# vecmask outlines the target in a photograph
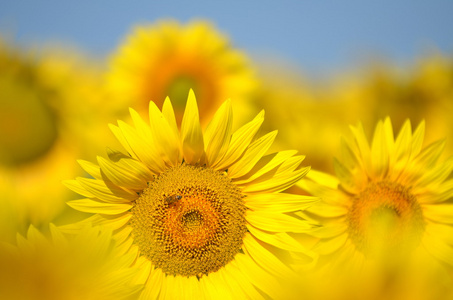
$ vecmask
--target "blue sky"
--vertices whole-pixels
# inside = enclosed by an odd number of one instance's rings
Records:
[[[115,48],[134,25],[153,22],[162,18],[172,18],[184,22],[197,18],[210,19],[222,32],[227,33],[236,46],[246,51],[253,57],[261,57],[270,54],[292,62],[309,73],[325,73],[351,66],[375,55],[387,58],[397,63],[410,62],[433,47],[447,54],[453,53],[453,1],[386,0],[378,1],[324,1],[320,0],[302,1],[167,1],[85,1],[30,0],[16,1],[0,0],[0,32],[6,33],[22,44],[53,42],[61,42],[71,44],[99,56],[108,55]]]

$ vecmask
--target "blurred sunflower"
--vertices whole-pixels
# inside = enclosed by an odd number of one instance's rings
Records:
[[[338,144],[333,137],[338,136],[347,128],[347,124],[358,122],[368,115],[368,108],[363,102],[361,96],[362,89],[359,83],[353,78],[344,74],[330,83],[323,83],[322,89],[304,77],[302,72],[290,66],[283,67],[284,63],[278,65],[267,62],[260,66],[258,76],[261,83],[254,97],[254,105],[265,109],[267,113],[267,126],[273,127],[277,126],[283,130],[277,139],[275,144],[277,149],[282,147],[295,149],[307,155],[307,163],[317,170],[321,170],[326,172],[333,171],[331,161],[325,158],[331,157]]]
[[[32,226],[28,229],[27,238],[17,235],[17,246],[0,243],[0,299],[38,299],[57,300],[64,299],[70,300],[85,299],[128,299],[143,288],[143,284],[139,284],[135,277],[137,267],[130,267],[135,257],[132,252],[127,255],[121,254],[114,248],[111,232],[102,231],[98,228],[86,227],[73,236],[64,236],[58,228],[52,225],[49,227],[53,238],[49,239]]]
[[[64,60],[61,56],[39,53],[24,53],[0,40],[0,191],[2,208],[9,207],[15,221],[1,226],[0,238],[10,239],[17,230],[24,232],[30,224],[40,225],[47,223],[59,214],[65,206],[65,197],[70,195],[61,184],[61,179],[76,175],[78,171],[67,162],[72,161],[77,157],[83,156],[81,147],[84,136],[83,131],[77,130],[81,126],[76,124],[83,121],[81,107],[86,110],[94,96],[94,91],[90,97],[81,97],[83,89],[92,90],[86,82],[91,82],[89,77],[82,73],[74,72],[68,55]],[[81,100],[85,101],[83,106]]]
[[[430,53],[403,69],[399,69],[383,62],[377,63],[366,69],[362,77],[363,93],[362,98],[369,100],[363,104],[370,106],[369,114],[375,122],[387,116],[391,117],[395,126],[401,127],[407,118],[416,123],[426,120],[432,129],[427,134],[425,138],[429,143],[451,135],[451,115],[453,111],[453,59],[439,53]],[[446,145],[448,149],[452,149],[450,145]]]
[[[200,111],[205,116],[211,117],[218,106],[227,98],[236,99],[238,109],[234,111],[236,116],[248,114],[247,100],[255,85],[254,77],[246,57],[243,53],[233,48],[226,36],[218,32],[209,22],[195,21],[183,26],[175,21],[163,21],[155,25],[147,26],[137,26],[112,57],[111,62],[111,69],[107,76],[107,90],[111,92],[111,101],[118,100],[119,110],[123,111],[125,107],[134,106],[140,111],[145,111],[149,101],[154,101],[160,108],[168,95],[172,100],[177,121],[181,120],[186,99],[189,89],[193,89],[197,95]]]
[[[306,221],[294,216],[293,212],[306,208],[315,201],[312,197],[281,193],[303,177],[310,168],[300,166],[305,157],[295,155],[297,151],[286,151],[265,155],[275,138],[276,131],[261,136],[257,133],[264,119],[263,112],[232,134],[232,108],[229,100],[223,103],[203,134],[201,129],[195,95],[190,91],[179,133],[171,101],[166,99],[161,112],[153,102],[149,103],[149,125],[142,120],[136,111],[130,110],[135,128],[120,121],[110,128],[129,154],[108,150],[108,160],[98,156],[99,166],[82,160],[80,165],[95,179],[81,178],[65,182],[69,188],[88,198],[67,202],[72,207],[80,211],[97,214],[87,220],[109,226],[114,230],[119,249],[125,253],[138,250],[137,264],[147,268],[139,275],[148,279],[141,299],[167,298],[172,299],[190,298],[229,299],[234,297],[260,299],[267,296],[276,297],[283,294],[279,279],[290,279],[296,274],[281,260],[286,259],[278,253],[302,252],[306,251],[289,233],[305,232],[312,227]],[[69,224],[67,229],[78,227]]]
[[[334,162],[337,177],[319,172],[311,172],[310,180],[302,180],[298,185],[311,194],[322,198],[322,201],[308,209],[309,216],[320,222],[323,227],[314,230],[311,234],[320,240],[313,250],[321,255],[320,260],[332,267],[339,268],[344,275],[345,268],[360,270],[374,264],[381,268],[402,266],[412,261],[422,264],[453,267],[453,206],[450,201],[453,190],[452,179],[447,179],[453,169],[453,161],[450,159],[442,163],[437,163],[444,147],[444,141],[438,141],[424,148],[422,146],[425,130],[424,121],[412,134],[410,121],[405,122],[395,141],[391,122],[388,118],[377,124],[371,145],[368,143],[362,126],[352,127],[353,140],[342,139],[341,157]]]

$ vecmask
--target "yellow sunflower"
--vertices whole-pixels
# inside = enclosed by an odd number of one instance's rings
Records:
[[[453,180],[448,178],[453,167],[453,160],[449,159],[441,163],[437,163],[445,145],[444,141],[437,141],[424,148],[422,147],[425,130],[423,121],[412,134],[410,121],[406,121],[396,139],[394,138],[391,121],[387,118],[377,124],[371,146],[368,142],[362,126],[352,127],[353,140],[343,139],[341,146],[341,158],[335,159],[334,164],[337,177],[314,171],[310,172],[310,179],[303,179],[298,185],[313,195],[322,198],[321,202],[315,204],[307,210],[306,214],[321,224],[320,228],[314,230],[311,234],[320,240],[312,250],[320,254],[320,262],[333,269],[339,270],[343,277],[346,268],[353,271],[372,269],[379,272],[383,271],[388,281],[389,271],[395,278],[386,283],[396,282],[396,278],[407,280],[401,274],[413,276],[408,270],[418,270],[417,276],[435,266],[445,271],[453,266],[453,207],[451,200],[453,193]],[[420,268],[415,268],[412,263],[418,264]],[[448,268],[440,268],[441,264]]]
[[[111,92],[112,100],[117,99],[119,104],[126,103],[126,107],[131,105],[145,111],[151,99],[160,107],[168,95],[172,100],[177,121],[181,120],[186,99],[189,89],[193,89],[197,96],[201,113],[206,116],[212,116],[218,106],[226,99],[230,97],[237,100],[240,109],[235,109],[235,114],[248,111],[247,100],[255,85],[254,77],[245,54],[233,48],[227,37],[217,31],[212,24],[202,21],[194,21],[184,26],[174,21],[162,21],[158,24],[146,26],[137,26],[113,56],[111,60],[111,69],[107,76],[107,89]],[[124,104],[118,108],[124,110]]]
[[[179,133],[171,101],[167,97],[161,112],[153,102],[149,103],[149,125],[142,120],[136,111],[130,110],[134,127],[118,120],[118,126],[111,126],[112,131],[126,150],[126,154],[113,150],[108,150],[108,159],[98,157],[99,166],[82,160],[81,165],[94,179],[80,178],[65,182],[67,187],[88,198],[68,202],[70,206],[80,211],[97,214],[86,221],[109,226],[114,230],[118,246],[125,253],[138,250],[137,264],[147,266],[140,275],[148,279],[141,299],[224,298],[243,298],[260,299],[266,296],[277,297],[283,293],[278,279],[291,279],[294,274],[283,262],[285,253],[304,253],[304,249],[290,234],[308,231],[312,226],[292,213],[310,206],[315,201],[313,197],[281,193],[298,181],[308,172],[309,168],[300,166],[305,157],[296,155],[296,151],[286,151],[265,155],[276,135],[276,131],[260,136],[258,132],[264,118],[264,112],[232,134],[232,108],[229,100],[223,103],[203,134],[201,128],[195,94],[190,91]]]
[[[37,299],[57,300],[65,299],[69,300],[88,299],[130,299],[140,291],[143,287],[136,275],[138,267],[130,267],[135,257],[132,253],[125,255],[119,253],[113,246],[112,233],[98,228],[85,227],[73,236],[66,236],[56,227],[51,224],[50,229],[52,237],[50,240],[31,225],[25,238],[18,234],[16,246],[0,243],[0,299]]]
[[[306,161],[314,169],[328,172],[333,170],[331,162],[327,158],[337,146],[334,136],[340,136],[343,129],[347,129],[347,124],[358,122],[360,118],[369,114],[367,106],[362,100],[360,84],[356,80],[344,75],[331,83],[324,82],[322,88],[316,87],[307,80],[299,70],[293,70],[289,67],[283,68],[266,62],[261,67],[259,77],[261,84],[257,92],[254,103],[256,107],[263,107],[267,113],[267,126],[274,126],[278,125],[282,133],[276,141],[275,146],[299,150],[307,156]]]
[[[84,72],[81,63],[82,59],[76,59],[72,54],[55,56],[55,51],[46,53],[40,49],[29,50],[19,49],[0,39],[0,207],[9,207],[15,221],[0,227],[0,239],[10,239],[18,231],[25,232],[31,223],[38,227],[54,219],[65,207],[65,202],[70,194],[61,184],[62,179],[78,175],[78,170],[67,162],[83,156],[82,147],[85,143],[85,135],[78,124],[86,120],[86,111],[91,107],[90,102],[93,98],[86,95],[95,95],[93,81],[96,76],[90,72]]]

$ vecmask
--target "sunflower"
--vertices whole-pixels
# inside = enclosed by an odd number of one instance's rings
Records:
[[[230,97],[236,99],[238,104],[235,114],[246,115],[249,109],[247,105],[247,98],[254,88],[255,80],[247,58],[244,53],[234,49],[227,37],[217,31],[212,24],[202,21],[194,21],[184,26],[174,21],[162,21],[154,25],[145,25],[136,27],[112,57],[110,71],[106,77],[107,90],[111,93],[111,100],[116,99],[120,110],[124,110],[122,103],[136,107],[139,111],[147,109],[148,102],[152,99],[160,108],[167,96],[172,100],[177,121],[181,121],[188,92],[190,88],[197,94],[200,112],[204,115],[212,116],[218,106],[226,99]],[[129,99],[134,99],[132,104]]]
[[[0,298],[5,299],[66,299],[70,300],[83,299],[129,299],[143,288],[139,278],[135,277],[137,267],[129,267],[134,258],[134,254],[120,255],[113,245],[112,232],[98,228],[86,227],[73,236],[66,236],[56,227],[51,224],[50,229],[52,237],[48,238],[32,226],[28,230],[26,238],[18,234],[17,241],[17,246],[8,244],[0,244]]]
[[[203,135],[200,124],[198,110],[194,93],[190,91],[179,133],[170,99],[164,101],[162,113],[153,102],[149,103],[150,126],[144,122],[136,111],[130,110],[134,127],[118,120],[118,125],[110,128],[128,153],[108,149],[108,159],[98,157],[99,166],[80,160],[81,165],[93,178],[79,178],[65,182],[67,187],[88,198],[67,202],[73,209],[96,214],[86,221],[109,226],[114,230],[118,246],[125,253],[138,250],[137,264],[148,266],[140,275],[148,279],[142,299],[166,298],[230,298],[234,297],[260,299],[265,294],[275,298],[282,293],[278,279],[290,278],[295,274],[282,261],[290,258],[290,253],[302,253],[306,251],[290,234],[308,231],[312,226],[292,213],[310,206],[315,201],[313,197],[282,193],[298,181],[308,172],[309,168],[300,166],[305,157],[296,155],[296,151],[286,151],[265,155],[276,135],[276,131],[260,136],[258,132],[264,118],[264,112],[232,134],[232,109],[230,100],[222,103]]]
[[[362,122],[364,116],[369,115],[368,108],[363,102],[361,96],[362,89],[357,81],[342,73],[341,79],[337,79],[331,83],[323,83],[322,89],[311,84],[300,71],[290,67],[283,68],[267,62],[261,65],[259,73],[259,79],[261,83],[257,91],[254,103],[256,107],[263,107],[267,113],[267,126],[277,125],[283,130],[275,144],[279,146],[298,150],[307,155],[306,161],[314,169],[326,172],[333,170],[330,160],[325,159],[337,145],[332,136],[339,136],[343,129],[347,129],[347,124],[356,123],[361,115]]]
[[[352,127],[353,140],[343,139],[341,144],[342,156],[334,161],[336,177],[320,172],[312,171],[309,179],[303,179],[298,185],[313,195],[322,198],[321,202],[315,204],[307,210],[307,215],[320,223],[322,227],[315,229],[311,234],[320,240],[313,249],[320,255],[320,262],[329,269],[343,272],[349,268],[353,274],[364,275],[363,270],[374,270],[370,274],[380,274],[386,276],[390,273],[395,277],[404,278],[401,274],[412,275],[408,270],[418,269],[417,277],[430,268],[440,267],[440,273],[453,267],[453,206],[450,200],[453,193],[453,181],[449,178],[453,165],[453,160],[449,159],[442,163],[437,163],[445,145],[444,141],[437,141],[424,148],[422,147],[425,129],[423,121],[412,134],[410,120],[406,121],[396,139],[394,139],[391,121],[387,118],[377,124],[371,145],[368,143],[362,126]]]
[[[84,132],[79,129],[88,122],[87,111],[94,106],[91,103],[95,94],[95,82],[97,72],[85,70],[81,62],[86,61],[79,56],[61,51],[56,55],[57,50],[49,48],[46,52],[42,49],[26,50],[14,47],[12,43],[0,40],[0,205],[3,210],[7,209],[13,222],[0,227],[0,239],[12,240],[17,230],[24,233],[31,223],[38,227],[51,221],[63,211],[70,194],[61,184],[62,179],[78,175],[79,171],[68,162],[85,155],[82,147],[86,140]],[[83,106],[80,99],[84,99]]]

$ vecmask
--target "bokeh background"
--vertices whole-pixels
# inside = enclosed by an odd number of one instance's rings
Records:
[[[86,218],[65,205],[66,201],[79,197],[64,186],[61,181],[89,174],[98,155],[106,157],[105,146],[119,148],[107,125],[121,119],[128,121],[128,107],[134,107],[140,114],[147,115],[146,105],[151,99],[161,108],[164,95],[172,96],[177,118],[181,116],[189,87],[197,94],[202,124],[206,124],[222,101],[231,97],[235,111],[235,127],[258,114],[263,108],[266,112],[265,131],[280,130],[273,150],[294,149],[307,156],[304,163],[316,169],[333,174],[333,157],[337,155],[341,135],[347,134],[349,125],[361,122],[369,138],[378,120],[390,116],[396,133],[407,118],[415,126],[426,120],[426,144],[446,137],[445,157],[453,155],[453,1],[408,1],[190,1],[0,1],[0,241],[15,243],[16,233],[24,235],[31,224],[45,233],[50,222],[62,225]]]
[[[195,18],[201,18],[213,21],[219,29],[229,35],[235,45],[246,51],[256,59],[265,58],[269,55],[288,61],[304,70],[311,77],[319,75],[327,76],[336,71],[340,72],[376,57],[388,59],[399,65],[409,64],[426,52],[436,49],[449,54],[452,49],[453,21],[451,17],[453,4],[450,0],[418,1],[403,0],[395,1],[298,1],[232,1],[224,2],[202,1],[135,1],[131,3],[124,1],[26,1],[2,1],[0,13],[0,27],[3,33],[11,35],[22,45],[41,43],[52,43],[73,45],[101,58],[108,54],[121,42],[132,26],[145,22],[152,22],[164,18],[172,18],[185,22]]]

